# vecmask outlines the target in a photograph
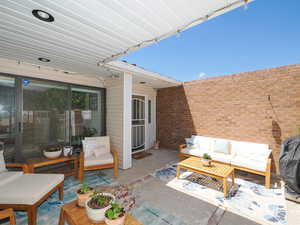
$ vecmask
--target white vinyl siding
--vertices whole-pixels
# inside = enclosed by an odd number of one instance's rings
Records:
[[[106,89],[106,118],[107,130],[107,134],[110,138],[112,147],[118,151],[119,155],[119,160],[120,166],[122,169],[123,159],[123,104],[123,84],[122,86],[123,81],[120,79],[116,79],[110,78],[112,79],[106,79],[105,83]]]
[[[67,74],[61,71],[56,70],[52,68],[40,67],[26,63],[22,63],[18,64],[17,61],[13,60],[4,59],[0,59],[0,68],[1,68],[0,72],[3,73],[11,74],[28,77],[62,82],[75,84],[96,87],[104,87],[104,79],[100,78],[101,77],[90,76],[86,74]]]

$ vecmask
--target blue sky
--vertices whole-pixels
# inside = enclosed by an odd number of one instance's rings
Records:
[[[134,63],[146,69],[170,76],[181,81],[186,81],[209,77],[259,69],[267,68],[291,64],[300,63],[300,1],[296,0],[256,0],[248,5],[247,9],[242,7],[227,13],[194,27],[180,34],[180,36],[175,35],[150,46],[141,49],[123,57],[121,59],[126,60],[130,63]]]

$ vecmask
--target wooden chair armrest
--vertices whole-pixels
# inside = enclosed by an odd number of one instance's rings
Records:
[[[186,144],[180,144],[179,147],[179,151],[180,153],[182,149],[186,147]]]
[[[8,218],[12,216],[14,216],[13,209],[9,208],[9,209],[0,210],[0,219],[3,219]]]
[[[23,172],[25,173],[29,173],[29,168],[27,164],[19,163],[8,163],[7,162],[6,167],[18,168],[22,168]]]
[[[113,155],[114,161],[118,161],[119,158],[118,153],[116,150],[117,149],[111,148],[111,150],[110,150]]]

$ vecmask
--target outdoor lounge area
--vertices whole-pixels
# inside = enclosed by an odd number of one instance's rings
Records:
[[[246,20],[252,33],[263,22],[262,18],[273,20],[259,11],[264,9],[264,4],[249,0],[208,0],[198,1],[162,0],[158,1],[84,0],[65,1],[55,0],[5,0],[0,2],[0,225],[218,225],[299,225],[300,209],[300,64],[293,61],[275,59],[286,65],[268,63],[263,54],[264,44],[258,45],[263,34],[248,36],[257,45],[249,46],[243,35],[247,30],[233,26]],[[143,50],[148,51],[148,55],[139,56],[135,60],[149,61],[148,56],[154,57],[150,70],[128,62]],[[201,72],[191,76],[192,64],[199,69],[211,68],[210,72]],[[268,60],[272,62],[272,57],[284,57],[284,50],[274,53],[270,51]],[[208,35],[204,32],[219,23],[215,33]],[[166,71],[167,76],[153,71],[156,65],[160,65],[161,71]],[[258,49],[255,55],[248,55],[246,49]],[[182,47],[176,42],[177,38],[185,43]],[[237,47],[241,51],[238,56],[234,51]],[[227,30],[225,21],[231,22]],[[241,34],[244,41],[237,42]],[[272,33],[272,37],[277,41],[277,36]],[[164,51],[169,51],[167,59]]]

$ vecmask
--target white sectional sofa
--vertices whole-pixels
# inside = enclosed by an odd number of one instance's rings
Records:
[[[250,142],[246,142],[223,139],[209,137],[199,136],[193,136],[189,139],[186,138],[187,144],[183,144],[179,146],[179,157],[188,157],[193,156],[197,157],[202,158],[203,154],[207,153],[211,156],[213,161],[217,161],[222,163],[231,165],[236,169],[245,171],[265,176],[265,185],[268,189],[270,186],[271,164],[270,156],[272,151],[267,144],[262,144]]]

